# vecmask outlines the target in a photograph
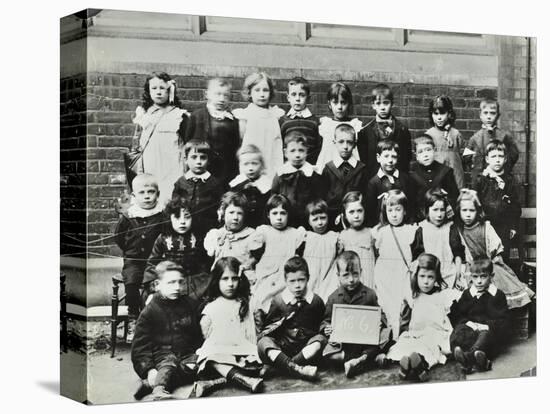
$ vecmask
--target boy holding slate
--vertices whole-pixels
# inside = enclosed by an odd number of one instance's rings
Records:
[[[333,333],[332,318],[333,305],[338,304],[369,306],[379,306],[375,291],[362,284],[360,280],[362,270],[359,256],[354,251],[344,251],[337,257],[336,262],[339,286],[329,297],[326,304],[325,316],[321,326],[321,333],[328,337]],[[385,361],[385,351],[390,343],[391,331],[386,325],[385,316],[382,312],[379,344],[373,345],[329,342],[323,352],[323,356],[330,360],[343,364],[346,377],[351,378],[365,371],[369,364],[374,361],[382,366]]]

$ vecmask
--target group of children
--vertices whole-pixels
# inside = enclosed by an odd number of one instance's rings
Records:
[[[372,105],[377,118],[365,126],[353,116],[353,99],[349,87],[340,81],[331,85],[326,98],[333,117],[316,118],[306,106],[311,88],[303,77],[288,82],[289,112],[269,104],[275,93],[272,80],[264,73],[253,73],[244,81],[244,93],[251,103],[246,108],[229,110],[231,84],[216,78],[208,83],[206,106],[189,115],[178,110],[174,83],[167,74],[154,74],[145,84],[144,108],[137,111],[142,127],[143,172],[132,181],[133,204],[122,215],[114,234],[124,256],[123,271],[129,309],[133,364],[143,383],[136,397],[152,391],[154,398],[168,398],[177,384],[195,380],[195,395],[204,395],[228,381],[257,393],[270,369],[310,381],[318,379],[317,366],[322,360],[340,363],[350,378],[376,363],[381,366],[399,360],[401,377],[427,381],[429,368],[453,354],[466,371],[489,369],[495,348],[506,329],[507,309],[527,305],[533,295],[506,264],[511,239],[516,235],[520,212],[518,189],[510,172],[519,154],[511,137],[497,128],[498,102],[484,99],[480,106],[483,128],[465,145],[458,130],[453,127],[455,116],[450,98],[439,95],[428,106],[433,127],[413,141],[407,128],[392,115],[394,96],[388,85],[380,84],[372,89]],[[331,342],[332,309],[335,304],[376,306],[382,308],[380,343],[368,345]],[[174,163],[181,173],[167,183],[170,158],[156,166],[147,151],[165,145],[179,152]],[[463,165],[472,165],[473,189],[465,188]]]

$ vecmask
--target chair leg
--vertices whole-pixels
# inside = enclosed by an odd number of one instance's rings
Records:
[[[111,302],[112,307],[111,326],[111,358],[113,358],[115,354],[116,349],[117,335],[118,309],[119,301],[118,295],[119,287],[117,283],[114,283],[113,285],[112,304]]]

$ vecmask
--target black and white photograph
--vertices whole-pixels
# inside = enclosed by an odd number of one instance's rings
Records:
[[[537,37],[467,32],[328,23],[89,8],[60,18],[60,335],[61,395],[89,405],[350,389],[407,385],[534,377],[537,371]]]

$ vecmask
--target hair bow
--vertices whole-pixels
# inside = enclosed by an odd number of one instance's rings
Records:
[[[169,85],[169,103],[172,104],[174,103],[175,96],[175,92],[176,84],[174,80],[170,80],[167,82]]]
[[[388,192],[384,192],[380,194],[377,198],[379,200],[385,201],[386,199],[389,195],[389,193]]]

